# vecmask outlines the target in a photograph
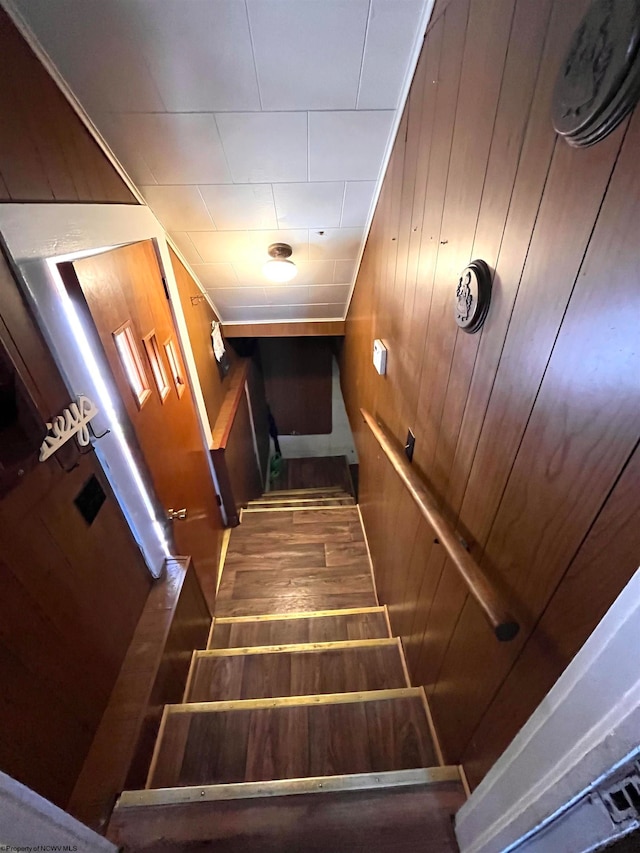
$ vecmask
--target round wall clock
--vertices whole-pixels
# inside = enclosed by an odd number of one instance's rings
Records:
[[[640,95],[640,0],[594,0],[581,24],[575,33],[556,83],[553,102],[553,127],[573,147],[584,147],[595,144],[609,134],[634,107]]]
[[[456,287],[454,307],[456,324],[464,331],[468,333],[475,333],[480,329],[485,320],[488,311],[491,298],[491,272],[487,264],[482,260],[474,260],[463,271],[460,276]]]

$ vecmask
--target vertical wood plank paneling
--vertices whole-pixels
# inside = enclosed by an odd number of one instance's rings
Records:
[[[0,607],[0,764],[3,770],[64,808],[103,712],[152,581],[94,455],[77,457],[77,466],[66,474],[54,457],[27,470],[20,483],[0,500],[0,573],[3,592]],[[5,263],[0,264],[0,336],[42,419],[48,419],[69,401],[66,389]],[[107,498],[90,527],[73,504],[74,499],[92,474],[99,479]]]
[[[638,522],[636,505],[640,481],[640,451],[637,447],[634,453],[536,627],[509,674],[494,697],[463,756],[466,771],[473,785],[477,784],[493,763],[496,751],[504,749],[526,721],[532,708],[541,701],[608,609],[636,569],[640,550],[640,526]],[[587,588],[594,606],[585,609],[583,593]]]
[[[442,720],[441,733],[446,747],[453,751],[467,744],[480,718],[479,712],[492,697],[561,578],[638,440],[640,417],[640,396],[638,392],[640,301],[633,280],[637,249],[637,230],[633,224],[640,212],[640,182],[634,162],[640,141],[640,113],[628,136],[600,215],[542,383],[492,528],[482,563],[487,572],[507,588],[522,610],[523,629],[514,643],[497,647],[487,641],[471,602],[467,601],[444,662],[438,683],[448,684],[446,700],[437,686],[433,696],[435,715]],[[472,687],[477,706],[460,708],[450,681],[453,670],[459,683]],[[606,154],[606,142],[616,143],[616,134],[592,150]],[[455,731],[451,729],[449,711],[455,714]],[[550,294],[546,299],[550,315],[554,306]],[[517,415],[517,402],[512,396],[513,420]],[[530,359],[527,365],[529,376],[536,370]]]
[[[0,8],[0,73],[3,83],[0,91],[0,198],[14,201],[136,203],[134,197],[49,75],[24,40],[5,11]]]
[[[429,369],[423,370],[417,404],[415,427],[421,438],[416,444],[415,464],[433,480],[433,460],[437,444],[443,405],[458,327],[452,322],[451,289],[460,271],[469,262],[487,165],[514,5],[513,0],[493,0],[482,4],[474,4],[470,7],[445,199],[437,256],[429,325],[423,353],[423,363]],[[477,79],[482,79],[482,87],[474,86]]]
[[[618,308],[607,307],[609,268],[616,264],[621,276],[634,253],[623,224],[637,216],[609,181],[621,182],[623,126],[593,149],[576,151],[557,141],[548,116],[558,67],[589,0],[510,1],[450,0],[431,21],[403,125],[382,190],[347,321],[341,380],[360,455],[361,503],[382,602],[389,605],[394,627],[404,639],[414,681],[428,686],[449,759],[465,756],[475,764],[475,783],[505,746],[496,696],[503,696],[521,722],[540,699],[540,686],[555,678],[569,657],[536,654],[539,632],[531,635],[594,523],[637,440],[637,417],[627,379],[611,383],[618,358],[625,378],[639,339],[632,320],[638,298],[620,279],[614,286]],[[401,444],[410,425],[417,436],[415,461],[489,574],[516,598],[524,628],[514,645],[498,646],[425,523],[417,519],[406,494],[361,423],[358,407],[365,406],[390,427]],[[451,319],[453,281],[471,257],[484,257],[494,269],[494,298],[485,326],[478,336],[458,334]],[[605,590],[595,582],[596,570],[584,571],[585,589],[580,589],[580,618],[571,629],[571,654],[586,637],[630,570],[627,565]],[[514,661],[525,659],[528,647],[544,671],[519,703]],[[389,372],[377,378],[370,363],[372,339],[389,334]],[[620,487],[616,513],[638,516],[627,491]],[[599,312],[616,331],[592,333]],[[603,526],[593,561],[606,559]],[[562,646],[562,625],[558,619],[552,643]],[[639,192],[626,176],[630,199]]]
[[[201,296],[202,292],[192,277],[173,250],[169,250],[182,308],[191,344],[209,421],[212,428],[220,411],[228,382],[221,379],[213,351],[211,335],[211,324],[219,319],[205,300],[199,299],[195,305],[191,302],[191,296]],[[228,346],[228,356],[234,361],[234,350]]]

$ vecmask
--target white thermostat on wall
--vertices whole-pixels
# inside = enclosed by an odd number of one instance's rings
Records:
[[[375,339],[373,346],[373,363],[376,370],[380,375],[386,375],[387,355],[387,350],[386,348],[380,339]]]

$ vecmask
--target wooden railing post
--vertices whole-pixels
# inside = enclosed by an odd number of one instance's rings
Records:
[[[446,521],[439,508],[436,500],[403,454],[397,447],[394,439],[367,411],[361,409],[362,416],[396,472],[409,492],[421,513],[431,527],[474,598],[479,605],[499,641],[511,641],[519,632],[519,624],[514,618],[499,592],[494,588],[476,561],[460,542],[452,526]]]

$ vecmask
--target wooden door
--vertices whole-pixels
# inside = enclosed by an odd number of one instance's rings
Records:
[[[191,556],[209,606],[214,603],[221,523],[220,515],[195,408],[153,243],[147,240],[74,262],[72,266],[94,322],[116,382],[137,436],[159,498],[167,510],[186,511],[186,518],[173,521],[175,541],[180,553]],[[147,386],[145,390],[132,388],[138,378]],[[134,366],[126,352],[127,345],[133,349]],[[141,372],[139,378],[130,375],[137,370]]]

